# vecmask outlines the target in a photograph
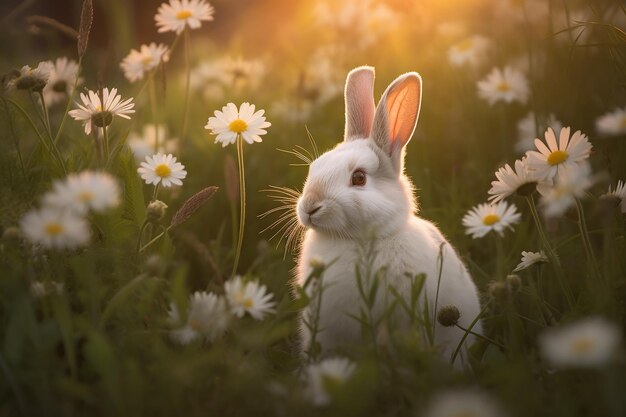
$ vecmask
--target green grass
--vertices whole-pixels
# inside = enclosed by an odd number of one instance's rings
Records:
[[[626,174],[626,137],[604,138],[595,133],[595,118],[624,104],[626,40],[623,29],[609,24],[607,16],[624,14],[614,1],[550,1],[550,16],[529,27],[491,18],[491,2],[457,8],[426,1],[421,7],[395,0],[388,3],[404,17],[370,46],[357,47],[358,34],[319,29],[312,22],[312,1],[297,7],[287,1],[247,2],[241,14],[226,1],[216,2],[216,20],[191,33],[191,65],[226,54],[262,58],[268,72],[258,88],[227,89],[224,98],[214,99],[192,89],[186,137],[179,137],[178,158],[189,172],[182,188],[158,192],[169,208],[161,223],[164,228],[189,198],[210,185],[220,189],[185,222],[138,254],[135,248],[153,190],[138,177],[134,158],[124,143],[128,134],[153,121],[147,88],[127,82],[117,67],[130,48],[151,40],[172,44],[175,35],[133,34],[123,19],[127,7],[121,2],[97,2],[90,43],[83,61],[83,87],[96,90],[100,76],[105,87],[118,87],[123,97],[135,97],[137,111],[130,122],[116,118],[109,130],[112,155],[105,169],[119,180],[124,195],[119,208],[89,217],[93,238],[87,247],[72,251],[38,251],[15,232],[20,219],[64,173],[55,155],[46,149],[44,128],[26,92],[2,92],[0,103],[0,307],[0,415],[327,415],[421,415],[436,394],[451,388],[482,387],[512,416],[622,416],[626,411],[626,359],[623,341],[615,357],[599,368],[554,370],[542,356],[536,340],[548,327],[600,314],[624,331],[626,323],[626,219],[617,207],[608,206],[597,198]],[[262,191],[271,185],[300,188],[306,177],[307,167],[291,166],[301,161],[277,149],[310,148],[307,127],[322,152],[337,144],[343,132],[343,101],[340,95],[315,108],[306,124],[285,121],[271,112],[273,102],[293,94],[302,73],[316,73],[313,51],[325,45],[340,50],[333,59],[340,85],[349,68],[365,64],[377,66],[376,98],[399,73],[416,69],[424,79],[422,112],[416,132],[407,149],[406,170],[418,190],[420,215],[436,223],[461,254],[478,285],[485,310],[485,335],[496,343],[480,340],[472,349],[471,370],[457,371],[422,339],[418,324],[409,332],[391,332],[391,351],[382,351],[365,330],[362,345],[341,351],[358,365],[349,381],[330,388],[332,403],[326,409],[313,406],[307,398],[301,370],[310,358],[301,357],[297,348],[297,316],[308,300],[298,299],[290,292],[295,258],[268,232],[260,233],[278,217],[257,218],[277,204]],[[469,208],[485,201],[495,171],[503,162],[513,163],[517,121],[531,110],[542,115],[553,113],[568,126],[586,133],[593,145],[592,166],[601,178],[583,201],[587,228],[600,275],[595,276],[585,252],[575,207],[556,220],[541,221],[562,265],[563,277],[574,296],[570,306],[551,264],[536,265],[519,273],[522,285],[510,291],[510,275],[524,250],[539,251],[542,243],[525,198],[513,197],[523,220],[501,238],[492,234],[474,241],[466,233],[460,221]],[[249,101],[266,110],[271,125],[261,144],[245,145],[246,189],[246,225],[238,271],[265,284],[277,302],[277,311],[261,322],[246,318],[234,320],[225,335],[213,343],[174,344],[168,336],[167,310],[171,302],[183,308],[194,291],[223,292],[223,282],[230,277],[235,255],[238,207],[227,197],[226,158],[237,158],[235,146],[221,148],[203,127],[210,116],[228,102]],[[52,30],[35,37],[22,27],[26,10],[8,19],[0,37],[14,36],[15,44],[2,46],[1,72],[65,55],[76,60],[75,44]],[[532,99],[527,106],[499,104],[491,108],[476,95],[475,83],[493,67],[503,65],[530,50],[540,63],[530,72]],[[484,66],[475,71],[452,68],[445,55],[452,40],[436,32],[437,23],[464,18],[469,34],[479,32],[496,40],[496,47]],[[182,133],[185,84],[183,46],[178,44],[165,71],[154,73],[159,119],[175,137]],[[99,167],[92,139],[69,117],[57,144],[69,173]],[[564,3],[570,9],[588,10],[590,38],[584,42],[558,41],[557,15],[564,12]],[[63,282],[64,292],[40,298],[32,297],[30,283]],[[62,125],[64,104],[50,109],[52,134]],[[263,42],[259,13],[264,13],[277,27]],[[154,10],[134,10],[142,20],[152,22]],[[105,33],[116,34],[109,49],[100,42]],[[148,227],[143,244],[159,233],[159,227]]]

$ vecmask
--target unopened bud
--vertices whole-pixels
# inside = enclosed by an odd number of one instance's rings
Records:
[[[153,223],[157,222],[161,220],[165,214],[168,207],[165,203],[159,200],[154,200],[148,204],[147,209],[147,220]]]
[[[519,276],[515,274],[511,274],[506,277],[506,283],[510,293],[514,294],[515,293],[519,291],[522,285],[522,282]]]
[[[457,324],[460,317],[460,312],[456,306],[452,305],[448,305],[440,308],[437,316],[437,320],[442,326],[447,327],[455,326]]]
[[[491,297],[496,300],[504,300],[508,297],[509,293],[509,289],[506,283],[501,281],[493,281],[488,284],[488,292]]]

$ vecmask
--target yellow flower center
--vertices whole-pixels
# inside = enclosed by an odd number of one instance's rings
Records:
[[[243,303],[242,303],[245,308],[252,308],[254,304],[252,299],[248,298],[247,298],[243,300]]]
[[[569,155],[566,151],[558,150],[553,152],[547,157],[547,160],[548,164],[552,166],[560,164],[568,159]]]
[[[500,220],[500,217],[498,215],[494,214],[487,214],[483,219],[483,224],[487,226],[490,226],[496,223]]]
[[[456,46],[459,51],[463,52],[467,51],[472,48],[473,44],[473,40],[471,39],[467,39],[458,43]]]
[[[192,16],[193,13],[191,11],[187,10],[182,10],[176,13],[176,19],[180,20],[184,20],[187,19]]]
[[[82,202],[90,202],[93,198],[93,193],[86,191],[82,192],[78,195],[78,200]]]
[[[156,166],[154,170],[155,174],[160,177],[166,177],[170,175],[172,171],[171,172],[171,168],[167,165],[165,164],[161,164],[157,166]]]
[[[147,55],[143,57],[142,56],[141,62],[144,67],[145,67],[149,66],[152,62],[152,57],[148,55]]]
[[[578,354],[586,354],[590,352],[593,348],[594,344],[592,340],[588,338],[584,338],[576,340],[571,344],[571,349],[573,353]]]
[[[45,228],[45,232],[49,235],[53,236],[57,236],[61,234],[63,232],[63,228],[61,224],[57,223],[48,223]]]
[[[247,130],[248,126],[248,125],[245,121],[240,119],[236,119],[229,124],[229,130],[232,130],[231,131],[239,134]]]
[[[509,83],[505,81],[501,81],[497,86],[497,90],[501,92],[506,92],[510,90],[511,88],[510,84]]]

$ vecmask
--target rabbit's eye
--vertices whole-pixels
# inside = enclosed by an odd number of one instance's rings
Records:
[[[360,169],[355,170],[352,174],[351,182],[353,186],[361,186],[365,185],[366,181],[366,175],[364,171]]]

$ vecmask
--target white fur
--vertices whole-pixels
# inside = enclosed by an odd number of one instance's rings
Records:
[[[360,254],[370,241],[374,246],[373,271],[386,267],[374,310],[374,315],[380,317],[390,297],[388,287],[392,286],[408,298],[412,280],[408,276],[425,273],[427,277],[423,295],[429,301],[429,310],[433,317],[439,275],[441,276],[437,306],[455,305],[462,315],[458,323],[466,329],[480,312],[477,290],[467,270],[454,249],[433,224],[416,216],[416,206],[411,183],[402,171],[402,157],[395,146],[384,146],[387,138],[349,138],[313,162],[297,207],[298,219],[308,229],[302,243],[297,272],[297,283],[302,286],[312,272],[311,259],[321,260],[328,266],[323,275],[324,290],[319,313],[317,340],[325,352],[346,344],[358,344],[361,340],[361,324],[349,315],[358,315],[362,302],[357,287],[355,268],[364,266]],[[448,360],[465,332],[455,327],[443,327],[437,323],[435,332],[436,344]],[[391,84],[381,101],[385,100],[388,92],[397,95],[395,88],[415,88],[415,81],[406,82],[407,74]],[[351,179],[354,169],[362,169],[367,179],[365,186],[352,186]],[[302,351],[308,350],[312,336],[307,327],[302,325]],[[382,111],[381,120],[372,122],[385,126],[388,118],[404,117]],[[414,129],[406,125],[400,130],[408,132],[409,137],[397,139],[402,147],[407,143]],[[303,313],[303,320],[309,320],[315,304],[311,304]],[[359,109],[359,102],[352,102],[348,107],[348,97],[351,92],[346,88],[347,108]],[[443,266],[440,272],[440,246],[443,254]],[[466,339],[465,348],[474,340],[471,336]],[[472,330],[479,333],[481,328],[478,322]],[[415,124],[419,107],[413,119],[405,122]],[[370,131],[358,126],[351,131]],[[350,83],[350,75],[346,85],[355,84],[356,76]],[[373,71],[367,68],[353,71]],[[359,77],[364,83],[369,77]]]

